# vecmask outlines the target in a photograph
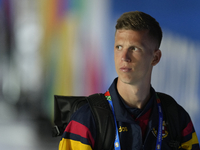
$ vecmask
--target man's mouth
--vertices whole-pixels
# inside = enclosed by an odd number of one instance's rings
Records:
[[[120,70],[124,72],[130,72],[132,69],[133,68],[125,67],[121,67]]]

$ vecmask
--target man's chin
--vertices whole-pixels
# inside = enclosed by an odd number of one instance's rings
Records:
[[[119,82],[121,82],[125,84],[133,84],[133,82],[131,78],[122,78],[118,77]]]

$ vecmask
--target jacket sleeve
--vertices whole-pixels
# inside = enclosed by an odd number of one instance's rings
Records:
[[[95,124],[94,119],[91,112],[88,104],[82,106],[78,111],[73,114],[71,119],[64,132],[62,136],[61,140],[59,144],[59,150],[92,150],[94,147],[96,132],[96,128]]]
[[[181,143],[181,149],[186,150],[199,150],[200,148],[199,149],[199,144],[196,132],[195,131],[193,124],[189,115],[182,107],[181,114],[182,112],[181,119],[182,127],[182,131],[181,136],[182,134]]]

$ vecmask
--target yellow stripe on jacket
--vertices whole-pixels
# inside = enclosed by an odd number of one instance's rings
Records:
[[[195,131],[193,134],[192,132],[192,139],[186,142],[181,144],[181,148],[188,150],[191,150],[192,149],[192,145],[197,144],[198,144],[198,139]]]
[[[69,139],[64,139],[64,138],[60,141],[59,146],[59,150],[92,150],[91,146],[89,145],[84,144],[79,141],[77,141]]]

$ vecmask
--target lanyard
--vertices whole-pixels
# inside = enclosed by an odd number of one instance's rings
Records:
[[[159,123],[157,137],[156,147],[155,150],[160,150],[161,149],[162,139],[162,127],[163,117],[163,113],[161,107],[161,103],[159,98],[156,93],[157,100],[157,104],[159,116]]]
[[[117,150],[121,150],[120,142],[119,137],[118,129],[115,115],[114,110],[113,104],[111,98],[109,91],[108,90],[105,94],[105,96],[109,103],[113,114],[115,125],[116,132],[115,136],[114,149]]]
[[[161,107],[161,103],[159,98],[156,93],[157,99],[157,104],[159,116],[159,123],[158,128],[157,139],[156,146],[155,150],[159,150],[161,149],[162,139],[162,129],[163,115]],[[116,135],[114,145],[114,149],[117,150],[121,150],[120,142],[119,137],[118,129],[115,115],[114,110],[114,108],[111,98],[109,91],[108,90],[105,94],[105,96],[109,103],[110,104],[114,119],[116,131]]]

